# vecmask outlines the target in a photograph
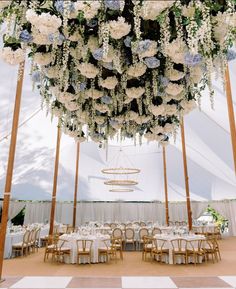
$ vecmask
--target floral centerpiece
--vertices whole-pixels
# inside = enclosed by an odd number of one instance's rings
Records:
[[[26,53],[32,60],[32,80],[37,83],[43,100],[52,114],[58,117],[64,132],[81,142],[88,137],[97,142],[103,142],[119,133],[120,138],[134,138],[138,135],[151,141],[155,140],[165,144],[178,128],[182,116],[195,108],[201,97],[201,91],[209,87],[211,101],[213,106],[213,92],[211,82],[211,75],[213,70],[219,71],[223,79],[228,50],[235,40],[236,28],[235,0],[179,0],[175,1],[133,0],[33,0],[1,0],[0,5],[0,18],[7,26],[4,36],[4,47],[1,54],[3,59],[10,64],[20,64],[24,59]]]

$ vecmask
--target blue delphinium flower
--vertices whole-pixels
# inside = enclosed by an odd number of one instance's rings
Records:
[[[156,68],[160,66],[160,60],[155,57],[148,57],[144,59],[144,61],[148,68]]]
[[[113,119],[110,119],[109,122],[111,126],[114,126],[118,125],[118,121]]]
[[[93,28],[97,26],[98,24],[98,23],[97,19],[92,19],[88,21],[87,24],[89,27]]]
[[[199,64],[199,62],[200,64],[202,60],[202,56],[200,54],[196,54],[186,53],[185,56],[185,64],[191,66],[195,66]]]
[[[87,85],[85,82],[81,82],[83,83],[80,83],[79,88],[80,91],[84,91],[86,89]]]
[[[227,56],[227,61],[231,61],[235,59],[236,59],[236,52],[234,50],[230,49],[229,51],[228,49]]]
[[[38,71],[34,71],[31,76],[32,81],[35,82],[40,82],[41,80],[41,73]]]
[[[136,50],[137,53],[142,53],[146,51],[150,48],[151,42],[152,44],[151,40],[143,40],[139,42],[138,45],[137,49]]]
[[[103,103],[108,105],[112,103],[112,98],[107,95],[104,95],[101,99],[102,103]]]
[[[126,47],[131,47],[132,37],[128,36],[124,39],[124,43]]]
[[[59,13],[63,14],[64,10],[64,0],[57,0],[54,5],[56,9]],[[71,2],[69,7],[69,11],[72,12],[75,10],[74,5],[74,4],[75,3]]]
[[[120,0],[105,0],[105,7],[110,9],[113,10],[119,10],[120,8]]]
[[[56,9],[59,13],[63,14],[64,10],[64,1],[62,0],[57,0],[54,5]]]
[[[58,45],[62,45],[62,44],[65,39],[64,35],[60,33],[58,37],[56,35],[56,39],[58,43]],[[48,36],[48,40],[52,43],[53,43],[55,39],[55,35],[53,34],[49,34]]]
[[[95,59],[99,61],[102,60],[103,56],[103,49],[101,48],[100,48],[96,49],[96,50],[92,52],[92,54],[94,58]]]
[[[24,30],[20,33],[19,38],[22,42],[28,43],[32,41],[33,39],[32,35],[26,30]]]
[[[163,86],[167,86],[169,83],[169,79],[161,75],[160,77],[159,75],[159,80],[162,85]]]

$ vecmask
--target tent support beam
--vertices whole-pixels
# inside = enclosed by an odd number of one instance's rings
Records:
[[[55,215],[56,203],[57,185],[58,173],[59,161],[60,149],[61,131],[60,126],[58,123],[57,134],[57,139],[56,150],[56,154],[54,168],[54,172],[53,187],[52,196],[51,207],[50,220],[50,224],[49,235],[52,235],[54,230],[54,223]]]
[[[81,143],[77,142],[76,160],[76,164],[75,177],[74,196],[73,213],[73,223],[72,225],[74,230],[76,226],[76,221],[77,205],[77,199],[78,187],[79,171],[79,166],[80,150],[80,144]]]
[[[230,75],[228,65],[226,67],[225,77],[226,89],[227,104],[228,108],[228,112],[230,128],[231,136],[232,147],[233,153],[234,165],[235,175],[236,173],[236,131],[235,120],[233,103],[232,96],[231,84],[230,79]]]
[[[189,184],[188,169],[187,164],[186,149],[185,138],[184,121],[183,117],[182,116],[180,127],[181,125],[181,130],[182,148],[183,159],[184,171],[185,181],[186,197],[187,213],[188,217],[188,221],[189,231],[193,230],[192,229],[192,216],[191,205],[189,188]]]
[[[3,204],[2,211],[1,223],[0,238],[0,280],[3,281],[2,276],[3,265],[4,253],[6,233],[7,230],[8,214],[10,202],[11,191],[14,166],[15,155],[17,139],[18,129],[19,118],[21,102],[22,91],[24,75],[25,62],[19,63],[18,76],[16,90],[15,102],[14,109],[12,126],[11,135],[10,145],[8,159],[7,171],[5,185]]]
[[[162,146],[163,157],[163,161],[164,177],[164,183],[165,199],[165,211],[166,221],[166,225],[169,226],[169,209],[168,194],[168,190],[167,175],[166,158],[166,151],[165,146]]]

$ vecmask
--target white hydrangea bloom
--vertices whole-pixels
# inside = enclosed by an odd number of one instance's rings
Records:
[[[18,49],[14,51],[9,47],[3,47],[0,55],[2,59],[6,62],[11,65],[15,65],[19,64],[24,61],[25,57],[25,54],[23,49],[19,48]]]
[[[118,17],[118,19],[116,22],[115,20],[109,21],[110,32],[110,36],[115,39],[120,39],[128,34],[130,34],[129,33],[131,29],[131,25],[125,22],[125,18],[123,17]]]

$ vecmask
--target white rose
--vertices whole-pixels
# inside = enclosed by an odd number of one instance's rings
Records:
[[[70,102],[66,102],[65,105],[66,109],[68,109],[70,111],[74,111],[79,109],[79,104],[77,102],[71,101]]]
[[[147,68],[145,64],[140,62],[138,63],[137,63],[131,66],[127,69],[127,73],[130,77],[134,77],[136,78],[141,76],[145,73]]]
[[[90,1],[86,0],[88,1],[78,1],[74,3],[75,12],[76,11],[82,11],[84,13],[84,17],[87,19],[91,19],[95,17],[97,15],[98,11],[99,10],[101,6],[100,2],[96,0]]]
[[[116,22],[115,20],[109,21],[110,32],[110,36],[115,39],[120,39],[128,34],[130,34],[129,33],[131,29],[131,25],[125,22],[125,18],[121,17],[118,17],[118,19]]]
[[[133,88],[128,88],[126,89],[126,93],[127,97],[131,99],[135,99],[139,98],[145,93],[145,89],[142,87],[131,87]]]
[[[185,61],[185,55],[188,50],[187,46],[186,45],[182,39],[176,38],[178,39],[173,40],[171,43],[167,44],[164,50],[165,54],[171,58],[173,62],[183,64]]]
[[[159,106],[153,105],[149,105],[149,106],[148,108],[151,113],[156,116],[162,115],[164,113],[165,109],[164,105],[157,105]]]
[[[91,89],[86,90],[84,94],[84,96],[86,99],[90,98],[94,99],[98,99],[102,97],[103,96],[103,92],[96,89],[89,88]]]
[[[169,83],[167,87],[166,88],[166,93],[168,93],[170,95],[174,96],[178,95],[184,90],[184,86],[182,85],[177,84],[173,83]]]
[[[185,76],[185,73],[172,68],[172,69],[167,70],[166,74],[167,78],[168,78],[172,81],[177,81],[181,79]]]
[[[114,76],[112,77],[108,77],[105,79],[100,81],[100,84],[101,86],[110,90],[115,88],[118,83],[118,81],[116,77]]]
[[[88,78],[94,78],[98,75],[99,71],[99,69],[94,65],[90,63],[82,63],[77,66],[80,71],[80,73],[84,76]]]

